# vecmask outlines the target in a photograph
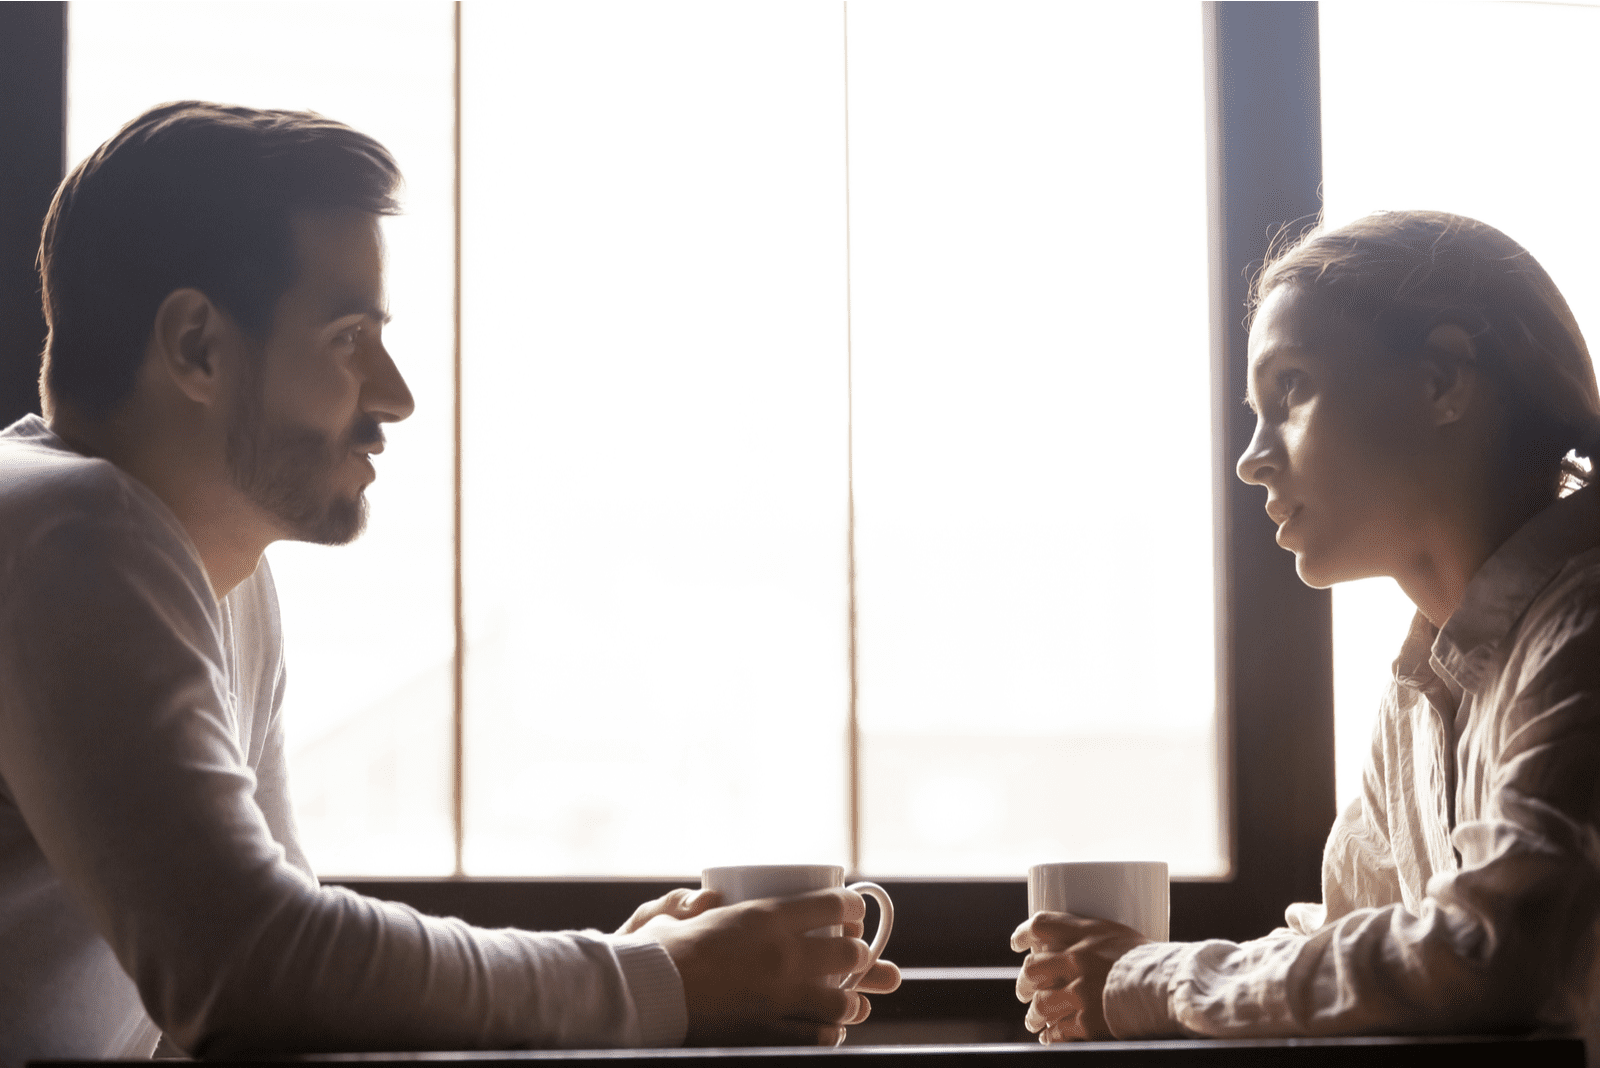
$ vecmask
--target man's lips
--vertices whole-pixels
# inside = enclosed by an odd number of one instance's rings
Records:
[[[1281,527],[1296,515],[1301,506],[1288,504],[1283,502],[1273,501],[1266,504],[1266,511],[1269,517],[1273,522]]]

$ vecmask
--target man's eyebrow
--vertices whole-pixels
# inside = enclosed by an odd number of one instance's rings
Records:
[[[355,315],[362,315],[372,319],[382,326],[388,324],[392,318],[390,312],[384,307],[364,299],[358,299],[337,304],[329,317],[329,322]]]

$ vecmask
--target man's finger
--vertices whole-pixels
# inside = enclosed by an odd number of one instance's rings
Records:
[[[754,1026],[736,1041],[729,1041],[729,1045],[772,1046],[809,1046],[834,1043],[837,1031],[833,1025],[823,1025],[803,1020],[779,1019]]]
[[[901,972],[893,962],[880,959],[871,966],[857,984],[856,988],[859,992],[875,994],[888,994],[898,989],[901,982]]]
[[[675,888],[662,898],[663,913],[670,915],[680,917],[684,916],[688,908],[688,903],[694,892],[688,888]]]
[[[860,996],[853,992],[822,984],[802,984],[796,991],[783,1013],[784,1017],[793,1020],[809,1021],[819,1024],[833,1024],[843,1022],[857,1011],[856,1003]]]
[[[859,923],[864,919],[865,905],[860,895],[842,888],[830,888],[775,901],[771,907],[774,913],[789,930],[802,932],[854,922]]]
[[[856,1011],[848,1018],[842,1022],[847,1025],[855,1025],[864,1022],[870,1014],[871,1008],[869,999],[858,994]]]
[[[681,892],[682,896],[677,903],[679,911],[676,915],[685,920],[721,904],[723,895],[719,891],[701,888],[696,890],[684,889],[673,893]]]
[[[827,936],[805,938],[802,948],[801,961],[802,975],[809,977],[852,974],[866,966],[870,953],[865,943],[855,938]]]

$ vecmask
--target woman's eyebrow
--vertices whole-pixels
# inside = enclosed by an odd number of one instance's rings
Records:
[[[1260,359],[1252,362],[1248,369],[1246,394],[1244,398],[1244,403],[1251,412],[1258,416],[1262,413],[1256,397],[1260,392],[1256,384],[1265,377],[1265,370],[1278,356],[1277,351],[1270,351]]]
[[[1297,345],[1287,344],[1272,347],[1250,365],[1244,404],[1256,415],[1260,416],[1260,407],[1257,398],[1262,391],[1257,384],[1269,380],[1268,369],[1281,358],[1288,356],[1303,355],[1305,351]]]

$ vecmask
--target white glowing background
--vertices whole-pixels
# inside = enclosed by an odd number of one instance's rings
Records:
[[[472,874],[677,873],[747,859],[847,860],[847,368],[844,77],[840,4],[711,2],[466,5],[464,14],[465,496],[468,647],[467,868]],[[1182,874],[1222,871],[1215,767],[1201,45],[1198,6],[855,2],[850,5],[855,460],[858,544],[863,868],[881,874],[1017,874],[1037,860],[1124,856],[1165,858]],[[447,871],[450,593],[450,4],[72,4],[71,161],[146,106],[180,96],[316,109],[378,136],[407,172],[407,215],[390,223],[391,347],[418,397],[418,415],[390,432],[367,537],[349,550],[273,547],[288,636],[293,760],[303,832],[321,870],[344,873]]]

